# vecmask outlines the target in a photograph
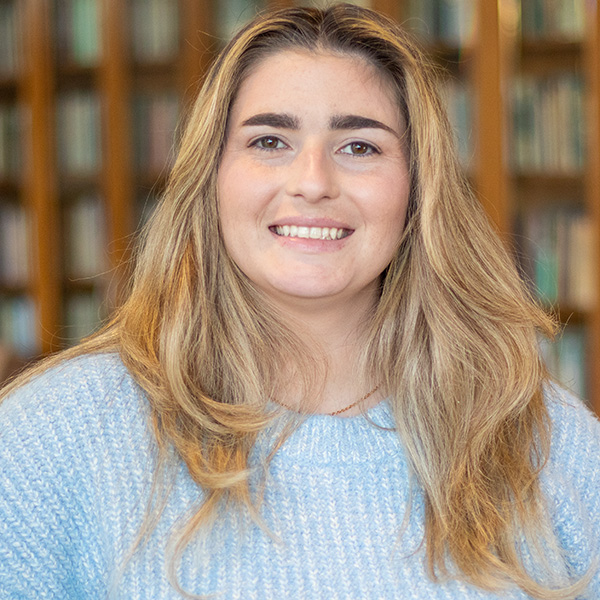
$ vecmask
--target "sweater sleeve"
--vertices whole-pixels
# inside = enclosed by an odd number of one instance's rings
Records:
[[[16,391],[0,405],[0,599],[93,599],[106,597],[106,549],[99,520],[97,468],[98,461],[99,416],[94,407],[94,398],[99,392],[93,381],[101,376],[82,365],[79,361],[53,369]]]
[[[548,405],[553,424],[552,445],[544,485],[558,538],[565,552],[572,577],[579,578],[587,574],[592,577],[585,598],[600,598],[600,421],[581,402],[564,391],[555,389],[550,396]]]

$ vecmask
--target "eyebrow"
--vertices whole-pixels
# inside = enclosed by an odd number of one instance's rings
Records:
[[[279,128],[296,130],[300,128],[300,124],[299,119],[288,114],[282,113],[260,113],[249,118],[242,123],[242,126],[269,126]]]
[[[347,130],[368,128],[381,129],[393,134],[394,136],[398,137],[398,133],[385,124],[377,120],[357,115],[335,115],[330,120],[330,129],[335,130]]]
[[[368,128],[381,129],[393,134],[394,136],[399,137],[397,132],[390,127],[377,120],[357,115],[335,115],[330,118],[329,127],[332,130],[350,130]],[[284,113],[259,113],[243,121],[242,126],[269,126],[277,128],[296,130],[300,129],[300,121],[297,117]]]

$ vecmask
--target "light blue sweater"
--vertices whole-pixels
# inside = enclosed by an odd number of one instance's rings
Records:
[[[80,358],[43,375],[7,399],[0,407],[0,599],[105,599],[113,583],[113,597],[125,600],[181,598],[170,586],[165,575],[165,552],[170,530],[202,495],[181,464],[162,517],[150,540],[117,577],[142,522],[152,481],[154,440],[148,425],[148,403],[115,354]],[[433,583],[426,576],[423,560],[423,503],[419,492],[415,493],[407,529],[399,536],[409,497],[408,465],[396,433],[372,426],[363,416],[350,418],[315,416],[303,423],[277,454],[270,469],[262,515],[274,536],[270,536],[243,514],[225,512],[208,535],[195,541],[185,553],[177,577],[186,590],[196,593],[222,593],[214,598],[251,600],[284,599],[461,599],[526,598],[516,589],[493,595],[459,582]],[[552,457],[544,472],[544,485],[554,526],[568,556],[569,573],[581,575],[600,554],[600,424],[580,403],[566,396],[548,399],[554,426]],[[379,425],[393,425],[388,405],[383,402],[368,413]],[[600,599],[600,572],[596,572],[585,599]],[[258,448],[266,447],[266,435]]]

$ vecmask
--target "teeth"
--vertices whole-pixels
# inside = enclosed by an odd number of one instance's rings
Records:
[[[284,226],[277,226],[274,228],[277,235],[287,237],[294,237],[306,239],[325,240],[329,240],[329,241],[342,239],[350,234],[350,230],[339,228],[295,226],[282,225]]]

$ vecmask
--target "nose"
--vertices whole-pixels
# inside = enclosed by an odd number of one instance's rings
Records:
[[[297,154],[290,165],[286,188],[288,195],[295,197],[301,197],[308,202],[317,202],[321,200],[335,198],[339,192],[334,162],[328,155],[325,149],[318,144],[306,144]]]

